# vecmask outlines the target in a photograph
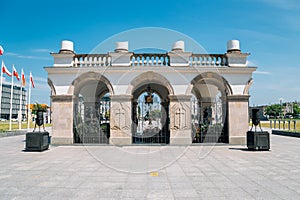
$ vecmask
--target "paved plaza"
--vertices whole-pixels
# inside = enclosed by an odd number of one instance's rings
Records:
[[[42,152],[23,152],[25,143],[23,135],[0,138],[0,199],[198,199],[300,199],[300,138],[271,135],[271,151],[254,152],[247,150],[245,146],[218,145],[214,146],[126,146],[122,147],[108,146],[75,145],[69,146],[50,146],[49,150]]]

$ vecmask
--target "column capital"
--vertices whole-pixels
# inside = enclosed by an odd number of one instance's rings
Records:
[[[74,101],[74,99],[78,98],[74,95],[52,95],[51,98],[52,102],[70,102]]]
[[[250,97],[250,95],[228,95],[227,98],[228,102],[248,102]]]
[[[133,97],[132,95],[112,95],[110,96],[111,100],[111,101],[120,102],[127,101],[131,101]]]
[[[175,102],[186,101],[190,101],[192,97],[192,95],[170,95],[168,96],[170,100],[170,101]]]

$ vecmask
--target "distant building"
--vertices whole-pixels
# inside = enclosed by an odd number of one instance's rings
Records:
[[[2,92],[1,107],[1,111],[0,118],[6,119],[8,120],[9,118],[10,112],[10,108],[11,88],[11,84],[7,83],[4,82],[2,85]],[[18,118],[18,115],[20,107],[20,96],[21,86],[15,85],[13,87],[13,91],[12,110],[12,118]],[[22,88],[22,105],[21,103],[22,109],[22,119],[26,118],[26,109],[27,93],[25,88]]]

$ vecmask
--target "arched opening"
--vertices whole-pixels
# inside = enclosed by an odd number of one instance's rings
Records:
[[[231,90],[225,79],[217,74],[213,73],[205,73],[196,77],[192,82],[193,87],[192,90],[192,101],[191,99],[192,107],[192,137],[193,143],[228,143],[229,139],[228,132],[227,107],[227,95],[231,93]]]
[[[168,97],[169,93],[168,89],[164,86],[157,83],[150,83],[143,84],[135,88],[133,93],[132,108],[132,118],[133,122],[132,127],[132,139],[133,143],[138,144],[168,144],[170,139],[169,122],[169,99]]]
[[[74,125],[73,129],[74,139],[74,143],[97,143],[108,144],[110,135],[110,95],[112,92],[110,89],[110,85],[107,85],[108,82],[106,78],[102,76],[95,73],[87,73],[82,75],[73,82],[74,90],[74,95],[78,98],[75,98],[74,107]]]

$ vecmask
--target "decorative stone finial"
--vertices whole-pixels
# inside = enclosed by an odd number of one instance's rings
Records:
[[[124,41],[126,42],[116,42],[116,46],[115,51],[116,53],[121,52],[128,52],[128,41]]]
[[[64,40],[61,42],[61,47],[60,52],[63,52],[61,51],[66,52],[74,52],[74,43],[72,41]]]
[[[239,40],[229,40],[227,43],[227,52],[240,52],[240,45]]]
[[[184,51],[185,47],[184,46],[184,41],[180,41],[182,40],[178,41],[177,41],[173,44],[172,51]]]

